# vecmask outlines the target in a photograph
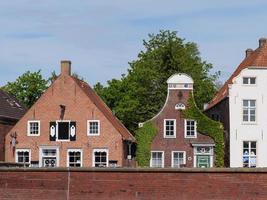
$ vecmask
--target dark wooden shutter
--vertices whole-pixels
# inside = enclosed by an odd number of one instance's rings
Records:
[[[70,121],[70,141],[75,141],[76,139],[76,122],[72,121],[71,123]]]
[[[56,122],[50,122],[50,127],[49,132],[50,134],[49,135],[50,141],[56,141]]]

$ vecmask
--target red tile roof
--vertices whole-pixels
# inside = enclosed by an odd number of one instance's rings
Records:
[[[114,116],[112,112],[109,108],[103,101],[95,92],[87,83],[74,77],[72,77],[74,80],[80,87],[85,93],[93,102],[97,107],[105,116],[113,125],[118,131],[122,136],[124,140],[136,141],[134,137],[122,123]]]
[[[217,93],[215,97],[210,101],[208,106],[206,109],[206,110],[211,108],[220,102],[225,98],[228,97],[229,88],[228,85],[231,84],[232,84],[233,79],[244,69],[251,66],[256,67],[267,67],[267,42],[265,41],[263,45],[262,43],[262,46],[258,48],[249,54],[241,63],[230,77],[221,88]]]

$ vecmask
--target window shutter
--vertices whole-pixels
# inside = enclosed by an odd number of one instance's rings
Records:
[[[50,134],[49,135],[50,141],[56,141],[56,122],[50,122]]]
[[[70,141],[75,141],[76,139],[76,122],[72,121],[71,123],[70,121]]]

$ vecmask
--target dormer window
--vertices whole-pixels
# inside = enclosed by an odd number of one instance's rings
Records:
[[[256,83],[256,77],[243,77],[243,84],[246,85],[255,85]]]
[[[175,105],[175,109],[178,110],[185,110],[185,105],[183,103],[179,103]]]

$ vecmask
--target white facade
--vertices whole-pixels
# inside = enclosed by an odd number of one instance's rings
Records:
[[[253,163],[255,163],[257,167],[267,167],[267,67],[259,67],[261,68],[253,67],[249,67],[241,71],[238,76],[233,79],[233,84],[229,85],[229,95],[230,129],[230,167],[245,167],[248,158],[243,156],[248,154],[253,155],[250,161],[252,166],[255,167]],[[246,146],[248,142],[256,142],[256,148],[250,152],[245,148],[244,150],[244,141]],[[244,76],[246,78],[250,77],[255,78],[256,82],[251,84],[244,84],[243,81]],[[248,106],[250,110],[247,111],[247,105],[246,107],[248,101],[252,102],[253,106],[249,105]],[[250,116],[247,116],[247,112],[251,115],[251,120],[247,120]],[[255,113],[255,121],[254,118],[254,111]],[[255,107],[254,104],[254,99],[255,101]],[[255,143],[252,143],[253,146]]]

